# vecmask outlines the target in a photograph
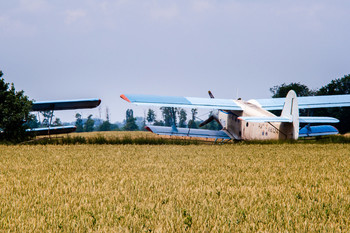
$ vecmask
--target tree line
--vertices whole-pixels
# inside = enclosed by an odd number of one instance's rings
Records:
[[[185,109],[177,107],[161,107],[160,109],[162,120],[156,120],[156,114],[154,110],[148,109],[147,115],[146,119],[149,124],[157,126],[167,126],[169,127],[174,125],[181,128],[199,128],[199,124],[203,121],[197,117],[198,111],[195,107],[190,110],[191,113],[189,118]],[[217,121],[213,121],[202,127],[202,129],[218,130],[222,129],[221,125],[216,122]],[[208,118],[213,114],[213,111],[209,111]]]
[[[278,85],[271,88],[270,89],[273,98],[284,97],[286,96],[289,90],[294,90],[298,96],[310,96],[329,95],[333,95],[350,94],[350,74],[341,78],[335,79],[326,85],[318,89],[313,90],[303,84],[299,83],[294,83]],[[300,110],[300,115],[321,116],[327,116],[337,118],[340,122],[333,125],[338,129],[341,134],[345,133],[350,132],[350,107],[339,107],[337,108],[324,108],[320,109]]]

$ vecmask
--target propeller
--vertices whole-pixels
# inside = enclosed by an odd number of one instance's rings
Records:
[[[208,93],[211,99],[212,97],[212,99],[215,98],[211,91],[209,89]]]
[[[214,115],[211,115],[210,117],[201,123],[200,122],[199,127],[201,127],[209,123],[215,119]]]
[[[215,114],[210,115],[210,117],[201,123],[200,122],[199,127],[201,127],[209,123],[214,120],[218,122],[220,124],[218,117],[218,112]],[[210,98],[214,99],[215,98],[211,91],[209,89],[208,93],[210,97]]]

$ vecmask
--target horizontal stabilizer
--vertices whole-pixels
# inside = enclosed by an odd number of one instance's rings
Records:
[[[318,126],[306,126],[299,130],[299,137],[308,137],[317,136],[332,135],[337,134],[339,133],[337,129],[335,127],[328,125],[322,125]]]
[[[101,101],[100,99],[83,99],[81,100],[73,100],[53,101],[48,101],[34,102],[32,106],[32,111],[41,111],[60,110],[72,110],[77,109],[94,108],[100,105]]]
[[[37,136],[43,135],[64,134],[65,134],[73,132],[76,130],[76,126],[56,126],[58,127],[54,127],[46,128],[48,127],[42,128],[27,129],[26,131],[33,134]]]
[[[242,108],[236,104],[233,100],[229,99],[220,99],[189,97],[162,96],[148,95],[132,95],[126,94],[128,95],[121,95],[120,97],[125,100],[131,103],[138,105],[151,105],[155,106],[176,107],[201,108],[215,109],[236,110],[242,110]]]
[[[331,117],[299,117],[299,122],[302,123],[339,123],[339,120],[335,118]]]
[[[348,94],[346,95],[332,95],[316,96],[298,97],[298,103],[299,109],[323,108],[340,107],[350,107],[350,95]],[[266,110],[282,110],[285,102],[285,98],[273,98],[271,99],[256,99],[256,100],[260,105],[260,106]]]
[[[260,123],[265,122],[280,122],[291,123],[292,121],[292,119],[291,118],[283,117],[238,117],[238,119],[243,120],[249,122],[256,122]]]
[[[230,137],[223,131],[210,130],[200,129],[179,128],[178,127],[176,132],[172,127],[156,126],[146,126],[145,128],[150,131],[159,135],[183,136],[192,137],[208,138],[212,138],[217,139],[215,138],[224,139],[230,139]]]

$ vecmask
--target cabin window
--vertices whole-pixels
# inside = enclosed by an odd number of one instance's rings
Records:
[[[239,137],[241,137],[241,131],[239,131]]]
[[[264,132],[262,132],[263,137],[264,136]]]
[[[248,121],[246,124],[246,127],[250,126],[249,125]]]

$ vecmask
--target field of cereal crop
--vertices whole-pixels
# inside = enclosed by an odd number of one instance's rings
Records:
[[[245,145],[229,144],[225,145],[98,145],[0,146],[0,228],[4,231],[61,231],[65,232],[96,231],[164,232],[243,231],[337,231],[350,232],[350,144],[307,144]]]

